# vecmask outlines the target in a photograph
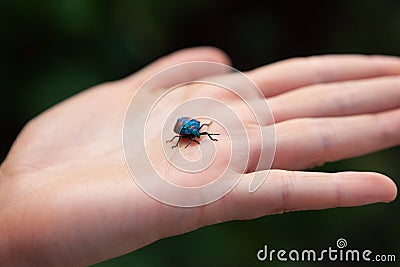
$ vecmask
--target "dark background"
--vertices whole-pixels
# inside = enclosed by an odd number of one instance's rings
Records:
[[[246,70],[289,57],[331,53],[400,54],[400,1],[390,1],[225,1],[199,0],[191,1],[64,1],[0,1],[0,23],[1,27],[0,64],[0,163],[4,158],[12,143],[23,126],[27,121],[49,107],[95,84],[124,77],[163,55],[181,48],[202,45],[216,46],[224,50],[231,56],[234,66],[240,70]],[[336,240],[341,237],[346,238],[350,248],[372,249],[375,253],[396,254],[398,264],[400,260],[400,202],[397,200],[390,204],[378,204],[362,207],[300,212],[271,216],[249,221],[232,222],[208,227],[183,235],[162,240],[125,256],[95,265],[99,267],[136,265],[145,266],[248,266],[267,265],[256,260],[256,253],[265,244],[274,249],[298,249],[335,247]],[[399,147],[362,157],[343,161],[318,168],[323,171],[360,170],[381,172],[394,178],[397,184],[400,176]],[[325,262],[321,263],[280,263],[275,260],[268,266],[351,266],[355,264]],[[382,263],[377,266],[391,266]]]

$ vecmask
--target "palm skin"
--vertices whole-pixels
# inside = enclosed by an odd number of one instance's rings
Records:
[[[392,57],[328,56],[284,61],[250,71],[246,74],[255,81],[269,101],[276,123],[277,145],[273,168],[264,184],[253,194],[248,193],[251,169],[234,189],[223,198],[211,204],[195,208],[179,208],[163,204],[146,195],[132,179],[124,159],[121,137],[124,114],[132,96],[143,81],[158,71],[178,63],[197,60],[213,61],[229,64],[229,60],[221,51],[211,48],[195,48],[181,51],[161,59],[137,73],[122,80],[97,86],[59,104],[29,122],[15,142],[0,170],[0,260],[8,266],[28,266],[34,263],[39,266],[83,266],[124,254],[162,238],[187,232],[203,226],[229,220],[253,218],[286,211],[362,205],[378,202],[390,202],[396,197],[396,186],[388,177],[375,173],[348,172],[332,174],[297,171],[332,161],[360,155],[399,144],[400,116],[400,59]],[[213,170],[217,172],[223,168],[224,149],[228,144],[223,138],[223,129],[213,124],[209,132],[222,133],[217,144],[218,159]],[[160,165],[165,176],[178,183],[189,181],[183,176],[176,176],[167,165]],[[149,154],[162,161],[158,142],[149,146]],[[196,155],[198,145],[194,143],[182,152],[187,156]],[[197,175],[196,181],[207,182],[211,174],[206,172]],[[150,140],[160,140],[160,131],[156,128],[149,135]],[[166,112],[177,103],[172,101],[162,111]],[[250,151],[257,154],[257,148]]]

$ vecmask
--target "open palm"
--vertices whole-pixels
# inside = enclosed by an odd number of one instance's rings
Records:
[[[131,98],[143,82],[154,73],[174,64],[197,60],[213,61],[229,64],[227,57],[218,50],[210,48],[195,48],[178,52],[161,59],[135,74],[122,80],[97,86],[59,104],[34,119],[24,128],[1,167],[0,188],[0,257],[7,265],[54,265],[77,266],[90,264],[126,253],[164,237],[180,234],[207,225],[223,221],[252,218],[286,211],[360,205],[378,202],[389,202],[396,197],[396,187],[392,180],[380,174],[352,172],[330,174],[297,171],[328,162],[360,155],[399,144],[400,118],[400,60],[394,57],[340,56],[326,56],[287,60],[256,69],[245,73],[258,85],[269,102],[276,124],[276,154],[267,180],[256,193],[249,194],[248,187],[254,171],[267,172],[263,167],[256,169],[259,153],[257,138],[251,138],[249,164],[241,181],[229,194],[214,203],[196,208],[178,208],[155,200],[142,191],[133,180],[125,163],[121,138],[124,115]],[[229,144],[220,125],[214,123],[208,130],[222,134],[216,144],[217,156],[215,165],[223,167],[224,147]],[[200,179],[185,179],[170,172],[171,168],[160,159],[160,165],[166,176],[175,182],[190,181],[210,182],[207,171],[196,174]],[[196,157],[199,147],[195,144],[181,150],[184,155]],[[150,141],[150,155],[159,156],[159,144]],[[155,130],[151,135],[158,141],[160,132]],[[177,77],[170,77],[170,84]]]

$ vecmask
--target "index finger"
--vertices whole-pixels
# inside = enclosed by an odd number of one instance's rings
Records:
[[[377,56],[355,55],[326,55],[322,56],[316,56],[301,58],[295,58],[282,61],[261,67],[245,73],[259,86],[266,98],[305,86],[314,84],[350,80],[362,79],[383,76],[400,75],[400,58],[393,56]]]

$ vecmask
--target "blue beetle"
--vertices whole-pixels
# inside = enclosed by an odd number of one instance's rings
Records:
[[[201,144],[196,140],[193,138],[200,138],[201,135],[208,135],[209,138],[213,141],[219,141],[211,136],[214,135],[220,135],[217,133],[200,132],[200,131],[203,126],[207,126],[211,125],[212,122],[205,124],[200,125],[199,121],[190,117],[179,117],[174,127],[174,132],[178,134],[171,139],[165,142],[172,142],[175,138],[179,137],[178,142],[171,148],[177,147],[181,139],[188,139],[191,141],[184,147],[187,148],[193,141],[199,144]]]

